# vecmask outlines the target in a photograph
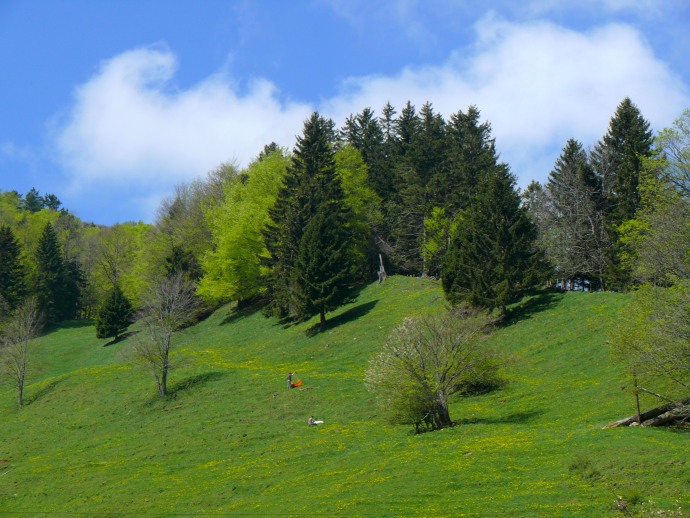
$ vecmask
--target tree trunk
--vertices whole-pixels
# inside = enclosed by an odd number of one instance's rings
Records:
[[[664,414],[679,407],[685,407],[690,404],[690,399],[685,400],[677,403],[669,403],[642,413],[638,416],[637,414],[606,425],[604,429],[622,426],[628,426],[635,422],[638,422],[639,418],[642,422],[643,427],[646,422]]]
[[[20,410],[23,406],[23,379],[18,385],[18,400],[17,398],[18,403],[18,407]]]
[[[325,309],[323,303],[320,308],[320,331],[324,331],[326,326]]]
[[[447,405],[441,404],[437,410],[437,416],[438,420],[437,425],[438,428],[443,428],[447,426],[451,426],[452,422],[449,415],[449,411]]]
[[[163,397],[167,395],[167,381],[168,367],[167,363],[163,365],[161,375],[161,381],[159,387],[159,397]]]
[[[670,422],[675,421],[681,419],[690,417],[690,407],[684,406],[674,408],[654,418],[646,420],[641,423],[642,426],[658,426],[666,424]]]

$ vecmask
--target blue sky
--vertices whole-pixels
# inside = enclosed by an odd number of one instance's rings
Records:
[[[52,193],[83,220],[104,224],[134,220],[153,222],[158,204],[177,184],[199,178],[222,162],[235,161],[243,167],[271,140],[291,149],[304,121],[314,109],[341,124],[346,116],[371,106],[378,113],[387,100],[400,109],[408,99],[419,107],[428,100],[444,117],[475,104],[492,126],[497,148],[524,187],[531,179],[544,180],[568,137],[575,137],[590,147],[605,133],[609,119],[624,96],[630,96],[656,131],[671,124],[690,103],[690,3],[685,0],[476,1],[452,0],[257,0],[253,1],[103,0],[0,0],[0,190],[24,193],[34,186],[43,194]]]

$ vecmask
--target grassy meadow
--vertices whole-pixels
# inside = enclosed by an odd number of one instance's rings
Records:
[[[97,339],[90,323],[72,322],[48,333],[38,342],[25,393],[28,404],[18,412],[12,386],[0,387],[0,515],[87,514],[102,516],[141,515],[306,515],[310,514],[398,516],[473,515],[496,516],[600,516],[641,514],[650,509],[690,509],[690,431],[630,428],[601,430],[605,424],[634,413],[634,404],[620,366],[611,361],[605,334],[627,302],[625,294],[542,292],[515,305],[513,318],[491,338],[492,345],[513,356],[506,387],[490,394],[454,400],[450,413],[458,426],[414,436],[411,426],[389,426],[381,416],[362,380],[369,359],[403,317],[422,311],[440,311],[445,305],[439,282],[392,276],[385,284],[365,287],[354,302],[329,315],[328,331],[313,333],[318,319],[285,328],[257,312],[237,313],[227,305],[199,324],[175,336],[169,398],[158,400],[154,378],[148,371],[125,360],[135,334],[116,344]],[[292,370],[304,383],[300,389],[286,390],[285,375]],[[326,422],[317,428],[305,425],[310,414]]]

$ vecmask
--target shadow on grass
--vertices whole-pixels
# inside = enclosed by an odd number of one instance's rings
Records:
[[[137,330],[138,331],[129,331],[119,336],[117,340],[114,339],[104,344],[103,343],[103,347],[107,347],[123,341],[141,332]]]
[[[179,381],[171,385],[168,390],[168,395],[174,397],[178,393],[195,388],[196,387],[212,381],[216,381],[222,379],[228,375],[224,372],[216,371],[212,371],[189,377]]]
[[[454,426],[474,424],[525,424],[530,422],[544,414],[544,411],[537,410],[533,411],[518,412],[497,418],[473,418],[461,419],[454,421]]]
[[[563,293],[559,291],[549,290],[543,290],[536,293],[532,296],[510,308],[507,318],[500,326],[509,326],[521,321],[526,320],[538,313],[554,307],[563,299]]]
[[[70,320],[57,323],[51,324],[45,328],[45,334],[49,334],[63,329],[75,329],[94,326],[94,319],[83,319],[81,320]]]
[[[62,379],[56,379],[51,381],[47,384],[28,397],[24,397],[24,404],[30,405],[44,396],[52,392],[58,384],[62,382]]]
[[[351,308],[344,312],[326,321],[324,329],[322,330],[319,323],[314,324],[304,331],[308,337],[316,336],[319,332],[329,330],[358,319],[371,311],[376,305],[378,301],[374,300],[366,303],[361,304]]]
[[[236,307],[231,310],[225,317],[221,322],[220,325],[224,325],[232,323],[242,318],[250,316],[258,311],[262,308],[264,304],[264,300],[259,300],[245,307]]]

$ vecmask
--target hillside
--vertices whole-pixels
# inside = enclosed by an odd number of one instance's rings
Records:
[[[633,403],[617,365],[611,363],[604,334],[625,304],[626,296],[608,293],[542,293],[515,306],[515,318],[492,338],[494,346],[515,356],[508,387],[488,395],[455,401],[450,411],[459,426],[414,436],[410,427],[386,425],[363,385],[363,374],[369,358],[400,319],[419,310],[436,311],[445,305],[438,282],[393,276],[384,284],[367,286],[353,303],[329,315],[329,330],[318,335],[308,332],[317,320],[286,328],[258,313],[237,314],[228,306],[176,337],[170,399],[157,400],[154,380],[148,372],[124,361],[128,341],[104,347],[107,341],[96,339],[93,326],[77,322],[54,330],[41,339],[26,394],[29,405],[17,413],[13,389],[4,385],[0,391],[0,514],[92,513],[104,516],[155,514],[201,514],[488,515],[606,515],[614,512],[616,496],[623,496],[639,511],[649,498],[662,508],[690,507],[690,463],[687,432],[660,429],[601,429],[604,424],[633,412]],[[304,384],[302,389],[285,390],[286,372],[295,371]],[[310,428],[305,425],[310,414],[326,421],[323,426]]]

